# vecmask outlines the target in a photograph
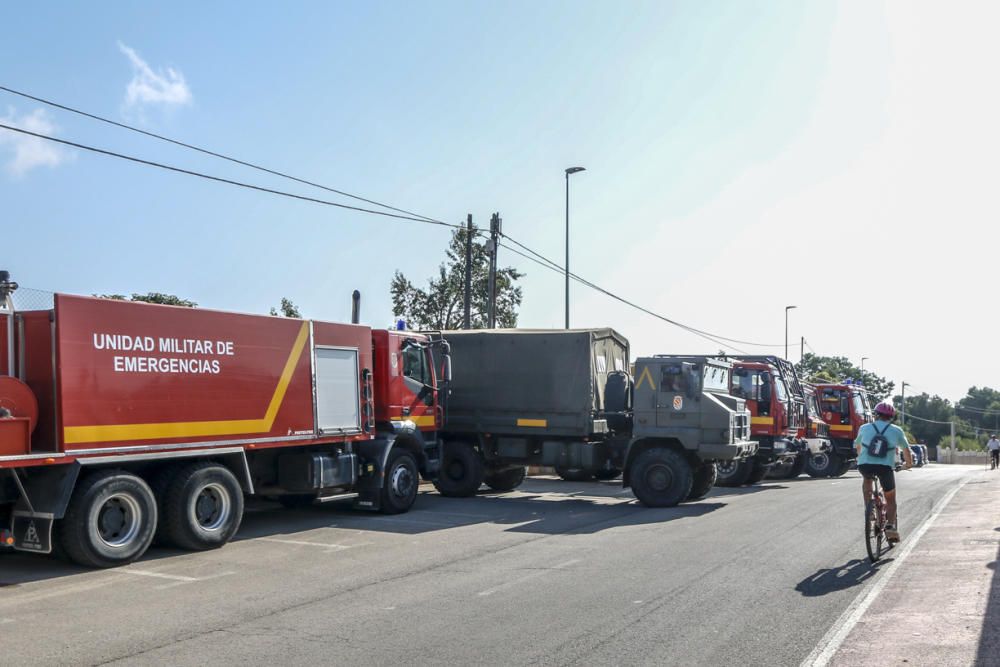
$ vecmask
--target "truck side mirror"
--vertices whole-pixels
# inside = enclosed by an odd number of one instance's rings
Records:
[[[444,362],[444,367],[443,372],[444,378],[444,382],[450,384],[452,380],[452,360],[450,354],[446,354],[443,358]]]

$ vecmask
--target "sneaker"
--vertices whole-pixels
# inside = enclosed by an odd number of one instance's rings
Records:
[[[893,542],[900,542],[900,537],[896,527],[888,523],[885,528],[885,534],[888,541]]]

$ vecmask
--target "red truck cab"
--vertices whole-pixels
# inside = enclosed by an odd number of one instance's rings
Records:
[[[829,427],[831,443],[831,452],[814,455],[807,461],[806,472],[814,477],[836,477],[845,473],[856,458],[856,452],[853,444],[861,426],[872,421],[872,414],[866,391],[862,386],[848,383],[825,383],[816,385],[816,393],[819,405],[820,417]]]
[[[798,433],[804,419],[805,409],[798,380],[793,367],[785,360],[774,357],[749,357],[734,360],[730,389],[731,395],[744,399],[751,414],[750,438],[758,442],[758,452],[749,463],[727,463],[719,465],[719,485],[735,485],[760,481],[770,468],[790,464],[802,446]],[[750,465],[746,475],[740,469],[740,465]]]

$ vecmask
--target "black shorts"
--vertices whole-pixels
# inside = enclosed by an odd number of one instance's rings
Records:
[[[887,492],[895,490],[894,471],[892,466],[877,464],[862,464],[857,466],[858,471],[866,478],[878,478],[883,490]]]

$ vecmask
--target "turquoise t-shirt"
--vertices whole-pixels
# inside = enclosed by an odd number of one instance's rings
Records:
[[[904,432],[900,427],[885,421],[878,421],[863,425],[859,430],[858,436],[855,441],[855,445],[862,444],[861,452],[857,461],[858,465],[866,464],[895,466],[897,448],[909,447]],[[878,433],[882,433],[890,443],[885,455],[881,457],[873,457],[868,453],[867,445]]]

